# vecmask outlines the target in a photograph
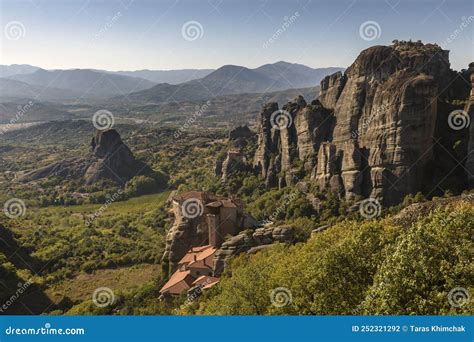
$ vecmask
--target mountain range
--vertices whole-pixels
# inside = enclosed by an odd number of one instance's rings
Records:
[[[11,76],[16,75],[32,73],[41,68],[38,67],[26,64],[13,64],[11,65],[0,65],[0,77],[2,78]]]
[[[0,66],[0,101],[13,101],[17,99],[33,98],[39,101],[57,101],[103,99],[138,101],[144,103],[157,103],[209,99],[219,95],[251,93],[261,93],[292,89],[312,87],[318,84],[324,76],[343,69],[339,68],[319,68],[315,69],[299,64],[293,64],[285,62],[279,62],[272,64],[267,64],[254,69],[232,65],[226,65],[216,70],[208,69],[163,70],[113,71],[84,69],[48,70],[29,65],[22,65]]]
[[[300,64],[293,64],[285,62],[276,62],[278,63],[264,65],[255,69],[250,69],[245,67],[232,65],[226,65],[200,79],[194,80],[177,85],[165,84],[159,84],[149,89],[126,95],[127,100],[156,103],[171,102],[190,101],[214,98],[221,95],[239,94],[246,93],[262,93],[301,88],[314,87],[327,75],[344,69],[335,67],[314,69]]]
[[[170,70],[153,70],[143,69],[145,70],[127,71],[102,71],[114,74],[140,78],[148,80],[155,83],[162,83],[177,84],[189,81],[196,79],[202,78],[216,70],[214,69],[192,69]]]
[[[78,93],[80,97],[87,98],[113,96],[119,94],[124,94],[145,89],[152,87],[154,83],[144,79],[95,71],[87,69],[59,70],[54,70],[50,71],[42,69],[38,69],[32,73],[9,76],[8,79],[19,81],[35,86],[50,87],[67,90]]]

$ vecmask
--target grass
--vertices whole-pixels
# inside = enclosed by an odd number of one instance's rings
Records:
[[[27,208],[25,217],[19,220],[7,222],[7,226],[15,233],[15,239],[31,259],[34,266],[43,283],[49,286],[65,279],[71,279],[84,272],[89,273],[102,269],[113,269],[132,266],[138,264],[159,264],[165,245],[166,201],[170,192],[165,192],[139,197],[120,202],[111,203],[107,205],[89,204],[66,207],[60,206],[53,206],[45,208]],[[86,225],[86,219],[95,213],[100,213],[90,225]],[[25,264],[18,263],[17,268],[29,271]]]
[[[141,196],[122,201],[114,202],[108,205],[103,215],[106,216],[112,216],[116,214],[125,212],[137,214],[138,213],[146,213],[155,210],[164,204],[170,193],[170,191],[160,193]],[[68,214],[75,213],[80,213],[82,214],[94,212],[101,208],[102,204],[81,204],[83,205],[65,206],[52,206],[45,208],[32,209],[32,211],[42,214],[46,213],[55,214],[62,216],[66,213]]]
[[[90,274],[82,273],[71,279],[66,280],[51,287],[45,291],[48,297],[55,303],[60,303],[66,297],[74,302],[78,302],[91,299],[95,290],[100,287],[106,287],[115,292],[134,289],[152,281],[158,277],[161,269],[159,265],[136,265],[134,266],[115,269],[97,270]]]

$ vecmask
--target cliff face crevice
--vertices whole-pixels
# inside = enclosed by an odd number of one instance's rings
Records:
[[[450,69],[449,53],[436,45],[406,42],[397,42],[391,46],[377,46],[364,50],[344,74],[339,72],[322,79],[319,98],[308,105],[302,96],[283,106],[280,112],[287,115],[291,125],[276,128],[272,118],[279,109],[275,102],[265,106],[258,120],[258,147],[253,164],[266,180],[268,186],[282,186],[294,184],[296,174],[310,175],[313,182],[323,189],[329,190],[351,200],[361,196],[377,198],[387,205],[399,203],[407,194],[423,191],[434,194],[438,185],[435,181],[456,177],[459,183],[464,182],[458,178],[468,176],[448,167],[432,170],[433,165],[439,163],[449,165],[454,162],[460,163],[473,148],[472,140],[469,148],[454,150],[449,144],[451,140],[467,134],[451,130],[441,131],[449,112],[453,94],[466,91],[467,82],[454,82],[459,75]],[[436,153],[441,148],[447,149],[447,153]],[[471,157],[467,164],[474,165]]]

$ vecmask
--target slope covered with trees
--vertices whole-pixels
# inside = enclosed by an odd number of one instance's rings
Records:
[[[474,271],[472,262],[474,247],[472,232],[474,225],[474,206],[464,200],[434,210],[428,217],[420,219],[409,228],[394,224],[390,218],[365,222],[347,221],[339,223],[322,233],[318,233],[305,243],[301,243],[291,247],[282,245],[254,255],[242,255],[236,258],[218,286],[203,299],[181,313],[214,314],[265,314],[320,315],[387,314],[397,315],[410,314],[473,314],[473,302],[458,307],[449,302],[463,299],[450,297],[450,291],[460,286],[472,294],[473,289]]]

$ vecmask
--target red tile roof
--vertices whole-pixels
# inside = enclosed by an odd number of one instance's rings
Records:
[[[174,293],[173,291],[169,291],[170,289],[181,282],[183,282],[183,286],[187,288],[191,287],[195,278],[191,275],[189,270],[187,271],[182,271],[178,270],[172,275],[166,284],[162,287],[160,291],[161,293],[168,292],[172,294],[177,294],[181,293],[179,292]]]
[[[219,281],[219,279],[216,279],[218,280],[211,283],[209,283],[202,287],[202,290],[208,289],[212,287],[218,283]]]
[[[206,263],[206,259],[212,256],[216,251],[218,250],[210,245],[204,245],[206,246],[193,247],[188,252],[180,261],[178,270],[173,274],[160,291],[162,293],[179,294],[197,284],[201,284],[205,283],[205,287],[212,284],[214,282],[218,281],[218,278],[207,276],[203,276],[196,278],[191,275],[190,269],[205,269],[212,270],[212,264]]]
[[[208,286],[208,285],[219,282],[219,278],[210,276],[203,275],[198,278],[193,282],[193,286],[200,285]]]
[[[191,248],[185,256],[179,261],[178,265],[186,265],[190,266],[195,263],[199,261],[202,261],[207,258],[213,255],[213,254],[218,250],[210,245],[206,245],[206,246],[195,247]],[[212,267],[212,264],[207,266]]]

